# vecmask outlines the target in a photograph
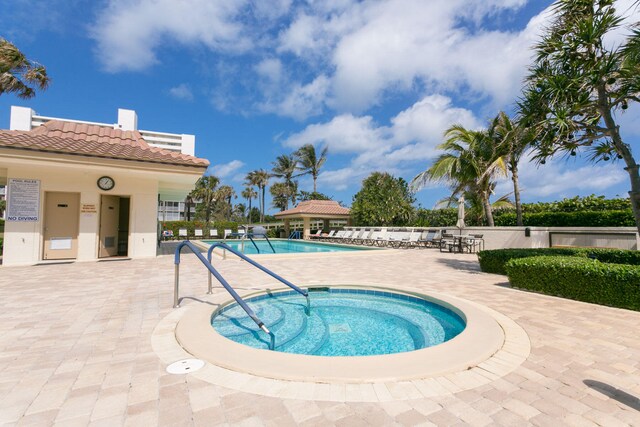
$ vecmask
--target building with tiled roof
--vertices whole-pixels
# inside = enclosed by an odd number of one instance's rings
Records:
[[[304,239],[309,238],[311,220],[323,219],[324,224],[323,229],[329,230],[329,221],[333,219],[346,219],[350,224],[350,209],[340,206],[338,202],[329,200],[310,200],[301,202],[294,208],[276,213],[275,217],[284,221],[284,226],[286,235],[290,233],[289,226],[290,220],[295,219],[303,219]]]
[[[65,259],[89,260],[114,256],[143,257],[156,255],[158,200],[183,200],[210,164],[207,160],[193,156],[195,137],[186,135],[185,144],[154,140],[153,135],[163,135],[171,142],[170,134],[137,130],[137,118],[134,111],[119,110],[119,123],[114,125],[35,116],[30,108],[12,107],[11,130],[0,130],[0,185],[6,184],[7,200],[3,265],[29,264],[44,260]]]

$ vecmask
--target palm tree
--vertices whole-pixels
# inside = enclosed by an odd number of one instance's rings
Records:
[[[261,205],[260,222],[264,222],[265,204],[265,196],[266,186],[268,185],[269,177],[269,173],[263,169],[259,169],[249,173],[246,178],[247,182],[254,186],[258,187],[261,192]]]
[[[244,199],[248,200],[247,218],[251,223],[249,215],[251,211],[252,205],[252,199],[258,196],[257,192],[253,189],[253,187],[252,186],[246,186],[244,190],[242,191],[241,195]]]
[[[414,177],[411,183],[412,190],[417,191],[423,188],[427,183],[435,181],[444,181],[451,185],[453,195],[459,195],[465,192],[470,193],[478,197],[481,203],[484,216],[489,226],[494,226],[490,197],[496,184],[495,177],[501,174],[507,174],[503,156],[486,130],[481,131],[469,130],[460,125],[453,125],[445,133],[445,141],[436,148],[446,151],[435,160],[430,168]]]
[[[270,190],[273,199],[272,204],[274,207],[278,208],[282,211],[288,209],[288,204],[291,197],[296,191],[296,187],[292,188],[284,182],[279,182],[271,185]]]
[[[217,194],[216,189],[220,181],[217,177],[212,175],[201,177],[197,182],[194,190],[189,194],[192,198],[200,200],[200,204],[199,207],[203,213],[207,224],[210,222],[211,216],[215,208],[216,198]]]
[[[531,129],[524,126],[524,121],[513,122],[506,113],[500,112],[492,122],[490,128],[490,133],[493,137],[496,144],[502,145],[501,150],[505,153],[507,167],[511,175],[514,190],[513,193],[515,201],[516,215],[516,222],[518,226],[523,226],[522,207],[520,193],[518,170],[518,165],[524,153],[533,143],[535,138],[534,133]]]
[[[328,149],[326,146],[321,152],[319,157],[317,156],[315,148],[312,144],[306,144],[299,148],[294,154],[295,157],[300,164],[299,170],[304,172],[300,175],[308,174],[312,174],[314,186],[313,188],[313,192],[317,192],[317,180],[321,168],[326,161]]]
[[[223,219],[230,219],[232,211],[232,198],[235,197],[235,191],[232,186],[227,185],[223,185],[218,188],[216,192],[216,196],[218,207],[218,211]]]
[[[39,89],[44,90],[48,87],[50,80],[45,67],[35,62],[30,60],[14,45],[5,39],[0,37],[0,95],[4,93],[16,93],[19,98],[27,99],[35,96],[35,89],[29,85],[33,85]]]
[[[293,179],[296,176],[295,173],[298,168],[298,161],[294,155],[282,155],[277,157],[276,161],[272,163],[273,167],[271,176],[284,179],[284,184],[289,188],[285,209],[288,209],[288,203],[290,199],[294,206],[296,202],[297,184]]]

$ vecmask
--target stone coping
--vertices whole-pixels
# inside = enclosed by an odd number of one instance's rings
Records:
[[[465,318],[468,327],[461,334],[449,341],[434,347],[411,352],[379,356],[343,357],[306,356],[255,349],[236,343],[221,336],[209,324],[213,313],[231,302],[229,296],[222,293],[212,297],[206,302],[176,309],[159,323],[152,336],[152,347],[164,363],[169,364],[177,360],[192,357],[201,358],[207,362],[202,370],[189,374],[206,381],[230,388],[274,397],[334,401],[363,401],[372,402],[411,399],[453,393],[477,387],[495,380],[512,371],[526,359],[530,351],[529,337],[513,320],[493,310],[469,301],[442,294],[425,295],[411,290],[367,285],[366,289],[377,289],[422,297],[450,308]],[[241,292],[243,297],[263,292]],[[332,285],[342,287],[356,287],[347,285]]]

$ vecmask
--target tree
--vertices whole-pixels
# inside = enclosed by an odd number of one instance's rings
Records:
[[[387,173],[375,172],[364,180],[360,191],[354,195],[351,210],[351,214],[355,224],[359,226],[403,226],[410,222],[414,211],[413,202],[415,201],[406,181],[401,178],[396,178]]]
[[[260,220],[261,213],[259,209],[255,207],[254,207],[249,210],[249,222],[252,223],[258,223]]]
[[[465,193],[470,193],[478,197],[481,202],[484,216],[489,226],[494,226],[490,197],[496,184],[495,178],[502,174],[507,174],[502,151],[503,147],[494,143],[487,130],[469,130],[460,125],[453,125],[445,133],[445,142],[436,147],[446,152],[438,157],[430,168],[414,177],[411,183],[412,190],[417,191],[423,188],[430,182],[437,181],[447,182],[452,187],[452,195],[456,197]]]
[[[217,177],[212,175],[201,177],[196,183],[195,189],[190,194],[191,197],[201,201],[197,208],[198,212],[205,220],[207,224],[209,224],[211,217],[214,212],[215,208],[217,192],[216,193],[217,187],[220,181]]]
[[[45,67],[38,63],[30,60],[13,44],[5,39],[0,37],[0,96],[4,93],[15,93],[19,98],[28,99],[36,95],[34,87],[44,90],[48,87],[50,80]]]
[[[193,198],[191,194],[190,194],[186,196],[184,204],[185,204],[184,211],[184,217],[186,221],[191,221],[191,206],[192,206],[194,202]]]
[[[534,141],[535,135],[532,129],[525,127],[522,121],[512,121],[506,113],[500,112],[492,122],[490,128],[490,136],[494,139],[495,143],[502,146],[500,150],[505,156],[507,168],[511,175],[514,190],[513,193],[515,202],[516,216],[516,225],[523,226],[522,209],[520,194],[518,167],[519,163],[524,153],[531,145]],[[491,206],[495,207],[495,203]]]
[[[637,227],[640,232],[640,183],[639,166],[635,160],[630,146],[622,138],[616,114],[627,109],[630,103],[640,101],[640,30],[636,23],[628,30],[628,34],[620,45],[612,45],[612,34],[619,35],[624,18],[615,11],[614,0],[558,0],[554,5],[554,17],[541,40],[535,47],[536,57],[528,75],[519,105],[520,114],[527,125],[534,128],[536,135],[535,147],[537,160],[541,163],[558,153],[574,156],[579,149],[586,149],[592,162],[623,160],[631,185],[629,193]]]
[[[237,203],[233,208],[231,221],[241,222],[244,222],[247,218],[248,211],[246,205],[242,203]]]
[[[300,164],[299,170],[304,172],[300,175],[311,174],[313,179],[313,192],[317,192],[317,179],[319,175],[321,167],[323,166],[326,161],[328,149],[327,147],[324,148],[318,158],[315,148],[312,144],[306,144],[299,148],[294,154],[295,157]]]
[[[271,176],[283,179],[284,183],[288,188],[288,196],[285,209],[288,209],[288,205],[289,199],[295,206],[297,191],[297,183],[292,179],[296,176],[295,173],[298,169],[298,160],[292,155],[282,155],[277,157],[276,161],[272,163],[273,165]]]
[[[333,200],[333,198],[332,197],[322,193],[316,192],[314,192],[300,191],[298,195],[297,196],[300,201],[317,200]]]
[[[248,200],[247,216],[248,214],[249,216],[252,209],[252,199],[256,197],[258,195],[251,185],[249,185],[245,187],[246,188],[242,191],[241,195],[244,199]],[[246,218],[250,221],[248,222],[252,222],[250,217]]]
[[[270,192],[272,196],[272,205],[282,211],[288,209],[288,204],[291,197],[292,190],[285,182],[273,183],[270,188]]]
[[[268,185],[269,177],[269,173],[263,169],[259,169],[251,172],[247,175],[246,180],[252,185],[257,187],[261,192],[261,197],[260,222],[264,222],[265,208],[265,196],[266,186]]]
[[[235,190],[230,185],[224,185],[219,187],[216,191],[216,213],[220,219],[230,220],[232,212],[232,198],[235,197]]]

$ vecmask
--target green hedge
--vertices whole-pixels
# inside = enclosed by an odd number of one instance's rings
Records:
[[[507,274],[505,267],[506,263],[512,259],[532,257],[535,256],[569,256],[586,258],[593,257],[603,263],[611,263],[635,265],[640,265],[640,251],[615,249],[585,248],[538,248],[526,249],[515,248],[511,249],[483,250],[478,253],[478,257],[481,269],[484,272],[498,274]]]
[[[458,212],[457,208],[446,208],[444,209],[417,209],[416,216],[412,226],[425,227],[451,227],[456,225]],[[472,225],[471,223],[466,225]]]
[[[572,256],[538,256],[518,259],[513,259],[506,264],[506,270],[511,284],[515,287],[576,300],[634,310],[640,310],[640,267],[636,265],[629,265],[605,263],[590,259]]]
[[[528,226],[559,227],[571,226],[590,227],[630,227],[635,226],[635,221],[631,209],[625,210],[593,211],[557,212],[549,212],[523,213],[523,225]],[[496,213],[494,220],[496,226],[516,226],[516,213],[510,212]]]
[[[209,228],[204,221],[165,221],[161,223],[162,231],[167,230],[172,230],[174,237],[178,237],[180,228],[187,228],[188,237],[194,237],[194,229],[202,229],[203,231],[204,238],[209,238],[209,229],[213,227],[217,229],[219,237],[224,237],[224,229],[230,229],[236,233],[239,224],[235,222],[219,221],[210,224]]]

